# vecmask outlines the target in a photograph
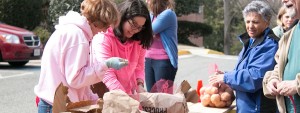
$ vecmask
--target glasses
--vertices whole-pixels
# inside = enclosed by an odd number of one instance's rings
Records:
[[[146,27],[142,26],[139,26],[133,19],[129,19],[128,22],[130,25],[132,30],[136,30],[140,31],[144,29]]]

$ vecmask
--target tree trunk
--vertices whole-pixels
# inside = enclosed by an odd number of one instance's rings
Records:
[[[233,7],[231,3],[231,0],[223,0],[224,4],[224,54],[228,54],[226,55],[230,54],[230,46],[232,42],[231,41],[230,35],[231,31],[231,27],[230,26],[233,15],[232,13],[232,9]]]

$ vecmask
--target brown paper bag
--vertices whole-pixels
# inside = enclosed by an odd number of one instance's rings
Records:
[[[68,102],[70,102],[68,97],[67,96],[68,92],[68,88],[61,83],[60,84],[56,89],[54,99],[53,105],[52,112],[55,113],[65,112],[67,110],[67,106],[66,108]]]
[[[108,92],[109,90],[103,82],[98,82],[98,83],[91,85],[91,89],[93,93],[97,94],[99,98],[103,98],[104,93]]]
[[[132,98],[124,92],[120,90],[112,90],[110,91],[105,93],[103,97],[103,103],[104,101],[102,113],[146,113],[144,112],[139,110],[139,102],[136,100]]]
[[[190,84],[185,80],[183,80],[183,81],[178,88],[176,92],[179,93],[181,92],[184,93],[186,100],[186,102],[198,103],[199,97],[199,96],[196,91],[196,90],[191,88]]]
[[[159,93],[149,93],[145,92],[147,93],[140,93],[140,104],[142,107],[144,111],[152,113],[188,113],[188,110],[186,101],[184,95],[179,93],[175,94]]]
[[[189,110],[188,109],[186,99],[184,94],[188,94],[188,97],[192,97],[193,94],[188,92],[191,87],[189,83],[185,80],[184,80],[177,89],[176,88],[175,94],[159,93],[140,93],[139,97],[140,103],[144,111],[152,113],[188,113]]]
[[[63,85],[61,82],[60,84],[57,88],[55,92],[55,94],[54,99],[52,112],[55,113],[101,113],[103,103],[104,102],[99,99],[97,104],[93,105],[93,101],[90,100],[77,102],[70,102],[68,95],[67,97],[68,91],[68,87],[64,86]]]
[[[190,90],[186,93],[185,94],[186,100],[187,102],[198,103],[199,97],[199,96],[196,91],[195,89],[191,90]]]

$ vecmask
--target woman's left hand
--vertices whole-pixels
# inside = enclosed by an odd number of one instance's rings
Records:
[[[143,85],[138,85],[137,90],[136,88],[137,93],[141,93],[146,92],[146,91]]]
[[[277,85],[277,91],[280,95],[287,96],[293,95],[297,93],[297,81],[295,80],[285,80],[287,81],[283,81],[278,84]]]

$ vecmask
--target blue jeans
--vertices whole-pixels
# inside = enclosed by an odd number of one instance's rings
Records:
[[[49,104],[42,99],[40,97],[40,100],[38,104],[38,113],[52,113],[52,105]]]
[[[155,83],[161,79],[169,80],[174,81],[177,70],[177,68],[174,68],[171,63],[169,59],[161,60],[156,60],[148,58],[146,58],[145,65],[145,78],[147,89],[148,93],[149,92]]]

